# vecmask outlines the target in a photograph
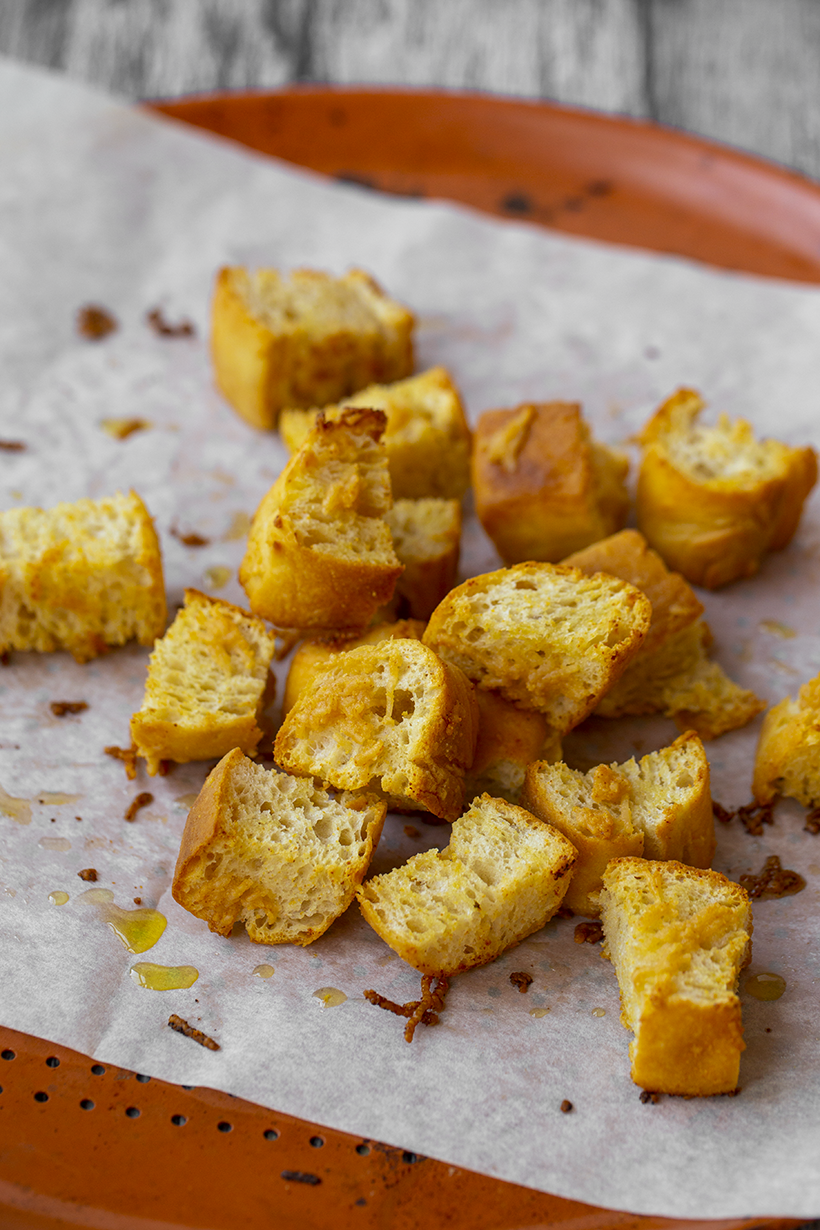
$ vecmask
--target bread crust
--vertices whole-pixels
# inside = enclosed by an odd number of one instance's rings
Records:
[[[658,409],[640,436],[644,454],[638,481],[637,516],[640,530],[669,566],[681,572],[690,582],[713,589],[758,572],[765,551],[783,548],[795,533],[804,501],[817,479],[817,456],[812,448],[793,449],[777,441],[755,442],[750,425],[742,418],[731,424],[724,416],[712,435],[713,442],[723,435],[738,456],[744,449],[753,460],[742,473],[710,454],[718,447],[705,436],[699,437],[697,421],[705,404],[697,392],[682,388]],[[704,475],[696,475],[692,464],[684,468],[684,458],[697,455],[703,458]]]
[[[397,499],[385,517],[392,536],[396,555],[405,570],[395,583],[394,603],[401,612],[416,620],[427,620],[455,583],[459,562],[462,524],[461,507],[459,501],[429,498],[420,500]]]
[[[302,820],[296,807],[287,827],[295,834],[295,840],[271,841],[267,855],[273,865],[258,870],[265,856],[264,847],[244,837],[236,786],[243,786],[246,794],[266,778],[272,783],[288,776],[252,764],[239,749],[232,750],[212,770],[188,816],[181,841],[172,887],[172,896],[185,909],[208,922],[209,930],[228,937],[236,921],[244,921],[249,938],[255,942],[309,944],[319,937],[348,906],[364,876],[380,836],[386,810],[384,802],[371,795],[343,796],[339,803],[356,815],[355,826],[361,833],[360,848],[351,855],[349,847],[340,848],[337,857],[325,855],[321,866],[310,867],[310,847],[302,851],[298,842],[310,839],[309,825]],[[238,860],[238,870],[220,883],[218,875],[208,868],[227,850]],[[305,916],[300,899],[321,881],[322,896],[320,917]],[[334,806],[329,797],[310,786],[300,787],[320,807]],[[248,854],[241,850],[243,839],[248,841]],[[271,785],[274,813],[278,802]]]
[[[380,411],[348,410],[336,423],[319,420],[301,449],[292,457],[256,511],[239,575],[253,612],[279,626],[306,629],[361,630],[388,600],[403,569],[395,554],[389,529],[382,517],[392,503],[382,441],[385,417]]]
[[[472,686],[462,672],[444,662],[417,640],[395,639],[363,646],[337,655],[297,698],[275,740],[275,757],[282,768],[312,776],[343,790],[381,789],[394,805],[426,809],[445,820],[454,820],[462,810],[465,773],[473,759],[478,727],[478,710]]]
[[[361,270],[353,270],[339,280],[314,270],[296,270],[287,280],[273,270],[262,270],[253,275],[245,268],[227,267],[218,271],[212,305],[211,353],[217,387],[243,418],[255,428],[274,429],[281,407],[324,405],[377,381],[401,379],[412,371],[414,318],[409,311],[385,296],[374,280]],[[321,317],[321,296],[331,299],[348,298],[368,320],[365,326],[359,319],[344,323],[344,307],[336,303],[336,325]],[[268,324],[265,317],[265,302],[287,303],[289,294],[297,299],[278,324]],[[306,292],[320,303],[320,312],[300,311],[298,300]]]
[[[465,797],[469,800],[485,793],[518,805],[527,767],[534,761],[541,760],[550,763],[561,758],[561,739],[551,728],[543,715],[533,710],[527,710],[507,700],[497,692],[475,688],[479,717],[479,730],[474,759],[467,776]]]
[[[623,857],[608,864],[601,899],[605,938],[604,955],[613,961],[621,993],[622,1023],[636,1034],[630,1048],[633,1081],[649,1091],[703,1097],[732,1092],[737,1088],[743,1042],[740,1003],[736,992],[740,970],[750,960],[752,923],[748,896],[742,888],[717,872],[686,867],[677,862],[654,862]]]
[[[772,803],[778,795],[794,798],[807,807],[820,807],[820,675],[802,685],[797,702],[787,697],[773,707],[764,718],[756,751],[752,786],[755,799],[762,804]]]
[[[517,408],[488,411],[480,417],[476,430],[472,464],[472,479],[478,518],[507,565],[529,560],[557,562],[570,553],[612,533],[624,524],[629,504],[624,481],[629,463],[623,455],[593,441],[577,403],[554,402],[522,405]]]

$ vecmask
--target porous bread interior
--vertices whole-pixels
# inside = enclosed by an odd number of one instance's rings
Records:
[[[445,598],[431,622],[424,640],[447,660],[456,664],[476,683],[544,713],[558,733],[564,733],[590,711],[590,697],[599,698],[611,679],[613,654],[605,651],[635,645],[649,624],[649,602],[626,583],[603,574],[586,577],[576,570],[543,564],[536,573],[516,567],[489,575],[480,589],[461,587]]]
[[[629,780],[617,764],[596,766],[586,773],[571,768],[561,761],[551,764],[540,762],[530,770],[536,777],[538,791],[543,793],[549,803],[549,810],[562,818],[571,830],[586,838],[610,840],[617,837],[633,835],[637,830],[633,821],[632,796]]]
[[[49,651],[63,647],[76,652],[79,657],[91,656],[105,645],[120,645],[134,637],[147,644],[161,631],[166,612],[160,560],[150,520],[140,498],[133,493],[95,499],[81,499],[73,503],[61,503],[48,510],[37,508],[12,509],[0,514],[0,575],[2,579],[0,606],[0,647]],[[87,648],[91,639],[100,643],[95,652]]]
[[[374,305],[379,302],[358,280],[336,279],[310,271],[298,270],[285,278],[276,270],[237,271],[239,289],[245,299],[251,315],[276,334],[286,334],[307,329],[316,339],[340,333],[382,332],[384,328],[383,314],[376,310]]]
[[[144,717],[196,729],[207,717],[229,719],[256,713],[264,691],[276,639],[267,632],[262,621],[232,605],[188,590],[185,596],[185,604],[164,636],[156,642],[150,661],[144,701],[139,713]]]
[[[303,464],[294,466],[287,474],[287,509],[296,539],[300,546],[346,559],[358,559],[365,553],[373,563],[386,564],[396,563],[390,531],[382,518],[391,505],[390,484],[383,447],[370,431],[358,428],[352,419],[315,431],[300,455]]]
[[[801,686],[798,702],[785,698],[766,715],[756,755],[754,782],[754,795],[762,801],[769,801],[778,794],[795,799],[808,808],[820,806],[820,676]]]
[[[484,963],[545,924],[562,900],[573,856],[572,846],[556,830],[509,803],[483,795],[452,826],[450,844],[442,852],[434,849],[412,857],[405,865],[368,881],[358,893],[367,917],[386,941],[407,961],[429,971],[451,972]]]
[[[258,943],[296,941],[324,930],[350,903],[368,852],[368,829],[374,818],[373,810],[360,800],[337,799],[314,785],[311,780],[272,771],[246,760],[235,767],[227,782],[219,832],[186,876],[187,892],[194,913],[199,903],[207,910],[209,901],[218,901],[244,925],[250,938]]]
[[[407,644],[423,649],[419,641],[401,638],[388,643],[397,647],[374,658],[370,645],[338,654],[328,669],[337,672],[330,685],[324,683],[321,699],[314,689],[300,694],[307,712],[297,714],[298,702],[289,716],[303,724],[298,752],[300,771],[312,772],[328,781],[343,781],[348,788],[379,787],[396,801],[414,807],[409,776],[412,766],[425,763],[430,754],[429,729],[442,704],[442,685],[429,676],[423,656],[400,649]],[[335,712],[341,688],[344,692],[344,714]]]
[[[418,499],[397,499],[384,516],[392,536],[396,555],[402,563],[415,562],[438,558],[458,543],[461,529],[461,506],[458,500],[429,497]]]
[[[688,868],[679,863],[626,858],[611,861],[605,874],[601,902],[605,936],[605,953],[614,964],[621,993],[623,1023],[638,1033],[642,1013],[661,983],[666,1000],[675,997],[708,1004],[735,1001],[738,978],[748,950],[752,916],[745,891],[718,873]]]
[[[629,781],[632,823],[644,833],[644,856],[649,859],[664,859],[668,852],[662,841],[661,833],[670,810],[678,816],[688,816],[703,794],[708,766],[700,739],[689,738],[675,743],[645,756],[638,762],[633,758],[615,767]]]
[[[657,438],[674,466],[696,483],[730,482],[732,489],[755,488],[766,480],[784,477],[788,471],[788,458],[791,450],[780,442],[772,440],[756,441],[750,422],[742,419],[730,420],[726,414],[721,414],[715,427],[701,426],[696,420],[702,409],[702,404],[694,412],[691,403],[681,403],[670,412]]]

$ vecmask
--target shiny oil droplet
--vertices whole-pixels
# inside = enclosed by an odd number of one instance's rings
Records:
[[[70,794],[62,792],[53,792],[45,791],[37,795],[37,802],[42,805],[58,806],[77,802],[83,797],[82,794]]]
[[[274,967],[268,964],[260,964],[253,969],[252,974],[263,979],[268,979],[274,975],[275,971]]]
[[[190,809],[199,797],[197,793],[188,793],[175,797],[174,802],[178,805]]]
[[[0,785],[0,812],[8,816],[18,824],[25,826],[31,823],[32,816],[30,800],[10,795]]]
[[[323,987],[313,992],[313,996],[319,1000],[324,1008],[338,1006],[345,1002],[348,998],[346,994],[337,988],[331,987]]]
[[[48,900],[52,904],[58,906],[66,904],[69,900],[69,895],[67,892],[60,890],[56,890],[49,894]]]
[[[130,973],[132,978],[142,986],[152,990],[161,991],[190,988],[197,980],[200,972],[194,967],[188,965],[174,967],[145,962],[140,962],[131,967]]]
[[[42,848],[57,851],[69,851],[71,848],[71,840],[61,837],[42,837],[37,844]]]
[[[205,570],[205,576],[210,588],[215,590],[224,587],[232,576],[232,570],[224,566],[216,565]]]
[[[786,981],[781,976],[771,973],[761,973],[750,977],[746,980],[744,989],[756,999],[764,1001],[771,1001],[781,998],[786,988]]]
[[[115,933],[129,952],[136,953],[144,952],[155,945],[165,930],[167,923],[165,916],[151,908],[123,909],[113,903],[113,891],[106,889],[91,889],[80,895],[80,899],[97,907],[100,916]]]
[[[251,525],[251,518],[244,510],[234,513],[231,523],[222,540],[223,541],[236,541],[247,537],[250,531]]]
[[[534,1008],[529,1010],[529,1015],[536,1018],[542,1018],[549,1013],[550,1009],[547,1007],[542,1007],[540,1008]]]
[[[591,1014],[596,1017],[602,1017],[606,1015],[606,1010],[601,1007],[597,1007],[592,1010]]]
[[[789,626],[777,620],[765,619],[760,622],[759,627],[765,632],[783,639],[794,639],[797,635],[795,630]]]

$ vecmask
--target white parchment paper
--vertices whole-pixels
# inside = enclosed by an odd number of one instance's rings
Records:
[[[170,777],[129,783],[103,745],[128,743],[128,718],[141,700],[148,651],[131,646],[82,667],[65,655],[17,655],[0,674],[0,784],[9,795],[32,800],[29,825],[0,812],[0,1020],[106,1061],[182,1083],[216,1087],[283,1111],[534,1187],[619,1209],[676,1216],[817,1215],[820,1210],[820,1020],[817,1013],[820,839],[803,831],[803,809],[785,802],[762,839],[721,827],[716,867],[733,876],[759,870],[770,852],[807,879],[803,894],[756,905],[753,966],[786,978],[785,996],[770,1004],[744,996],[745,1050],[740,1097],[641,1104],[632,1083],[614,973],[595,946],[574,944],[572,921],[556,921],[497,962],[456,979],[441,1025],[404,1044],[401,1022],[362,999],[368,986],[402,1002],[418,994],[418,976],[391,953],[352,909],[313,947],[260,948],[241,935],[218,938],[171,900],[170,881],[186,810],[210,766],[180,766]],[[247,428],[212,389],[207,351],[208,303],[214,270],[223,263],[367,270],[418,314],[418,367],[446,363],[465,394],[471,414],[529,399],[581,399],[597,436],[612,443],[630,438],[660,400],[683,383],[700,389],[715,408],[749,416],[761,433],[820,446],[820,293],[816,290],[709,271],[678,261],[568,239],[442,204],[387,199],[319,179],[120,105],[59,77],[0,63],[0,439],[26,441],[26,451],[0,453],[2,507],[97,496],[134,487],[147,502],[161,535],[170,603],[190,584],[208,589],[210,568],[231,570],[221,596],[245,602],[234,576],[243,551],[235,517],[252,512],[285,460],[278,439]],[[758,578],[704,598],[720,661],[740,681],[775,702],[820,669],[820,519],[813,499],[793,547],[767,560]],[[137,958],[127,952],[82,895],[77,871],[90,865],[124,908],[137,896],[167,916],[167,929],[154,948]],[[569,738],[568,753],[580,765],[651,750],[675,734],[670,722],[594,723]],[[709,744],[715,796],[728,807],[747,802],[758,723]],[[379,872],[444,839],[442,830],[392,817],[373,866]],[[136,960],[196,966],[200,979],[188,990],[155,993],[129,976]],[[96,344],[77,337],[73,317],[84,302],[102,303],[118,317],[120,330]],[[144,313],[156,305],[197,325],[195,339],[159,339],[144,325]],[[465,571],[497,566],[497,557],[473,519],[466,533]],[[220,1040],[220,1052],[206,1051],[166,1028],[174,1011]],[[117,442],[100,428],[102,418],[145,417],[152,427]],[[156,800],[130,825],[122,815],[137,791],[151,788]],[[89,710],[59,720],[48,708],[54,700],[84,700]],[[343,1005],[325,1008],[312,992],[331,985],[348,995]],[[173,525],[211,540],[189,549],[170,533]],[[527,996],[509,983],[517,969],[535,978]],[[79,796],[70,803],[37,803],[43,791]],[[251,972],[263,961],[276,968],[266,981]],[[48,901],[58,889],[70,895],[62,907]]]

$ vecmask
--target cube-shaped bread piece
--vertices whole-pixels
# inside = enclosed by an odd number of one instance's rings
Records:
[[[479,716],[472,686],[460,670],[442,661],[420,642],[410,639],[392,639],[339,653],[299,696],[284,721],[275,741],[276,762],[289,771],[306,774],[343,790],[380,789],[393,805],[414,810],[425,809],[450,822],[462,812],[465,773],[473,761]]]
[[[423,499],[398,499],[384,517],[392,535],[395,554],[405,570],[396,582],[393,600],[402,612],[416,620],[427,620],[434,609],[453,587],[458,569],[462,521],[460,501],[454,499],[427,498]]]
[[[334,422],[319,420],[301,449],[292,457],[260,505],[254,517],[239,577],[254,613],[282,627],[361,630],[390,598],[402,570],[384,517],[392,502],[383,441],[384,415],[379,411],[350,409]]]
[[[383,410],[387,418],[385,442],[394,497],[416,499],[432,497],[461,499],[469,485],[472,438],[459,392],[445,368],[435,367],[416,376],[388,385],[372,385],[337,405],[325,406],[322,412],[327,419],[336,418],[345,405]],[[292,452],[300,447],[320,412],[318,406],[311,409],[285,408],[279,419],[279,431]]]
[[[621,453],[593,440],[577,403],[553,402],[485,412],[479,420],[475,437],[472,470],[477,516],[505,562],[509,564],[530,560],[557,562],[569,554],[622,528],[630,505],[624,481],[628,470],[628,459]]]
[[[263,707],[273,699],[274,677],[268,673],[275,648],[275,638],[258,618],[225,601],[189,589],[185,591],[185,604],[164,636],[156,641],[149,663],[143,706],[131,718],[131,735],[138,756],[146,758],[149,775],[158,773],[161,760],[184,762],[222,757],[234,747],[252,755],[263,733],[258,723]]]
[[[470,800],[484,793],[518,804],[527,768],[535,761],[553,762],[562,759],[561,739],[550,727],[543,715],[533,710],[525,710],[497,693],[476,687],[479,716],[479,732],[473,763],[467,775],[465,799]]]
[[[349,638],[310,639],[303,641],[293,656],[286,681],[283,700],[283,718],[290,711],[299,695],[312,684],[316,676],[340,653],[353,649],[391,639],[412,639],[421,641],[426,625],[424,621],[409,619],[376,624],[359,637]]]
[[[470,579],[452,591],[432,614],[423,640],[442,657],[460,667],[479,687],[500,692],[506,699],[541,712],[559,736],[575,726],[591,712],[607,689],[613,685],[637,652],[650,625],[651,607],[647,598],[632,585],[601,573],[587,579],[578,569],[538,562],[528,562]]]
[[[239,267],[221,268],[216,281],[212,309],[211,345],[216,385],[239,414],[255,428],[275,428],[279,412],[284,406],[306,407],[330,403],[377,381],[393,381],[410,374],[413,367],[413,315],[404,307],[386,297],[371,277],[357,269],[338,279],[314,270],[296,270],[289,277],[270,269],[252,271]]]
[[[236,922],[242,922],[251,941],[268,944],[289,943],[307,945],[317,938],[346,910],[366,872],[379,839],[385,815],[385,802],[366,794],[334,796],[316,787],[312,781],[261,767],[235,748],[212,770],[188,816],[183,833],[172,889],[173,898],[185,909],[208,923],[210,930],[227,937]]]
[[[766,714],[760,734],[754,767],[753,792],[756,800],[762,804],[770,803],[779,795],[796,799],[805,806],[813,808],[820,806],[820,675],[801,686],[797,702],[787,696]]]
[[[140,497],[132,491],[128,494],[59,504],[50,509],[19,508],[0,513],[0,654],[11,650],[68,651],[82,663],[132,639],[149,646],[163,632],[167,614],[160,548],[152,520]]]
[[[651,549],[638,531],[625,530],[568,557],[565,563],[579,568],[589,576],[600,570],[629,582],[646,594],[652,605],[652,623],[640,650],[618,681],[601,700],[596,711],[604,717],[661,713],[673,718],[681,731],[693,729],[706,740],[746,724],[766,706],[764,700],[730,680],[718,663],[710,660],[707,653],[712,640],[708,626],[699,619],[704,608],[684,578],[668,569],[659,555]]]
[[[687,732],[670,745],[640,759],[618,764],[598,765],[585,774],[562,763],[535,762],[528,767],[521,799],[522,805],[566,835],[578,849],[578,860],[565,904],[576,913],[596,918],[600,911],[599,897],[603,874],[610,860],[627,855],[655,860],[676,860],[702,869],[710,866],[716,848],[708,763],[701,740],[694,732]]]
[[[483,794],[453,825],[450,843],[442,852],[434,849],[413,856],[405,865],[365,882],[357,895],[364,918],[399,956],[422,973],[449,976],[490,961],[543,926],[562,904],[576,855],[572,844],[555,830],[515,805]]]
[[[805,500],[817,479],[817,457],[812,447],[794,448],[774,440],[757,441],[749,422],[721,415],[715,427],[701,426],[698,421],[705,404],[697,392],[682,388],[662,405],[645,427],[641,437],[644,453],[638,482],[637,509],[639,529],[670,567],[680,571],[689,581],[712,589],[758,572],[764,552],[785,547],[795,533]]]
[[[751,956],[752,915],[746,891],[715,871],[694,869],[680,863],[621,858],[613,860],[605,871],[601,907],[605,941],[604,953],[613,963],[620,988],[623,1024],[636,1035],[630,1046],[633,1082],[649,1091],[688,1096],[703,1096],[733,1092],[737,1087],[743,1044],[740,1002],[737,993],[738,975]]]

